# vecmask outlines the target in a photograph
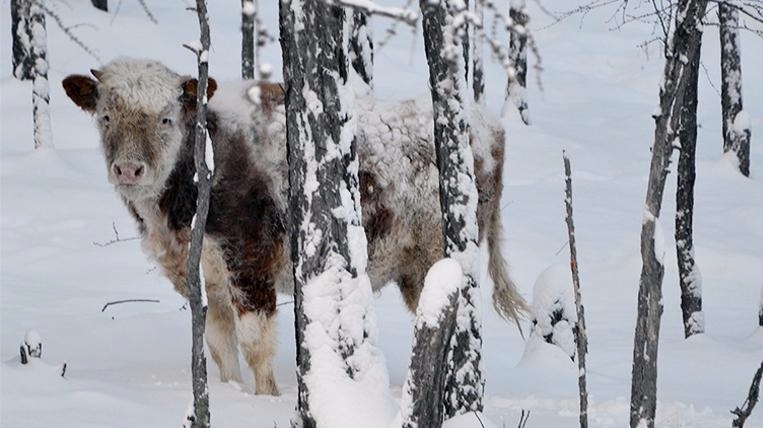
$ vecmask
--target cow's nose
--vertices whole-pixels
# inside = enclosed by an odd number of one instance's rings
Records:
[[[112,171],[119,184],[137,184],[142,176],[145,174],[146,169],[145,164],[132,162],[122,162],[118,163],[116,162],[112,164]]]

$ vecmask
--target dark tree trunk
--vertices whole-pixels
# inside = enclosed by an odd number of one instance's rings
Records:
[[[349,38],[349,53],[351,65],[356,72],[366,84],[373,87],[373,41],[371,35],[369,19],[368,14],[361,10],[356,9],[351,12],[352,16]]]
[[[759,319],[759,326],[762,327],[763,327],[763,288],[761,291],[761,300],[759,304],[759,311],[758,315]]]
[[[508,91],[507,97],[516,105],[522,121],[528,126],[530,122],[526,93],[527,59],[527,35],[526,31],[516,31],[516,29],[510,33],[510,50],[509,54],[510,60],[515,70],[515,76],[509,78]],[[525,10],[524,0],[518,4],[512,2],[509,12],[510,17],[516,25],[521,25],[524,29],[529,21],[529,17]]]
[[[566,221],[568,229],[568,239],[570,251],[570,262],[575,299],[577,318],[577,323],[574,329],[576,346],[577,346],[577,358],[579,370],[578,380],[580,413],[579,414],[580,428],[588,428],[588,422],[587,414],[588,406],[588,400],[586,380],[586,368],[587,338],[584,311],[580,290],[580,286],[575,239],[575,230],[573,220],[571,167],[569,159],[565,153],[563,157],[565,172],[565,195]]]
[[[401,411],[403,428],[440,428],[445,418],[444,408],[441,404],[445,398],[446,383],[448,379],[447,360],[451,340],[455,332],[459,289],[455,286],[442,307],[437,310],[439,323],[429,323],[422,317],[417,317],[409,369],[405,385],[403,389],[403,407]],[[427,278],[427,287],[442,287],[443,284],[429,283]],[[422,290],[422,299],[426,299],[427,290]]]
[[[482,411],[483,380],[480,368],[481,350],[481,327],[475,305],[478,297],[475,273],[468,269],[477,253],[478,231],[476,217],[477,196],[469,137],[469,126],[464,112],[465,82],[463,78],[462,47],[459,38],[451,36],[458,33],[458,29],[452,27],[452,15],[461,11],[452,10],[449,1],[434,3],[428,0],[421,0],[425,50],[429,67],[429,78],[434,110],[434,135],[437,165],[440,173],[439,182],[440,203],[443,219],[443,234],[445,246],[445,255],[456,259],[464,268],[464,279],[458,306],[458,320],[448,360],[452,365],[446,375],[446,380],[443,405],[446,418],[472,411]]]
[[[664,274],[664,254],[657,254],[656,239],[662,239],[658,223],[673,142],[676,137],[680,114],[689,80],[690,66],[701,38],[701,18],[705,12],[707,0],[679,0],[677,10],[686,12],[677,14],[669,50],[666,54],[663,82],[660,88],[660,111],[655,117],[655,131],[652,149],[652,156],[641,233],[642,268],[640,277],[638,299],[638,312],[634,340],[630,413],[630,428],[644,427],[653,428],[656,409],[656,392],[658,343],[662,304],[662,282]]]
[[[472,56],[473,60],[472,71],[472,84],[474,99],[475,103],[482,105],[485,103],[484,93],[485,85],[484,79],[483,50],[482,38],[474,36],[472,43],[473,47],[473,52]],[[474,12],[480,23],[480,26],[484,25],[484,8],[481,1],[474,1]]]
[[[11,0],[11,27],[12,51],[13,55],[12,59],[13,73],[14,77],[20,80],[32,80],[34,64],[31,53],[32,49],[29,27],[31,0]]]
[[[198,194],[187,263],[187,279],[192,320],[192,357],[191,362],[193,397],[193,415],[187,415],[192,428],[206,428],[210,426],[210,414],[206,364],[204,349],[204,338],[207,304],[200,276],[200,263],[204,233],[209,207],[212,173],[206,164],[207,140],[207,123],[206,119],[207,109],[208,63],[206,59],[210,44],[210,38],[206,0],[196,0],[196,9],[200,30],[201,51],[196,51],[198,68],[197,101],[194,152],[196,175],[198,179]]]
[[[368,305],[365,313],[357,312],[357,297],[353,308],[348,308],[345,300],[360,287],[367,287],[367,295],[371,296],[370,283],[365,272],[366,249],[364,232],[360,220],[360,201],[353,106],[343,104],[347,98],[340,98],[340,91],[348,91],[349,55],[344,42],[349,26],[345,10],[321,0],[287,0],[280,3],[280,27],[286,90],[286,123],[290,194],[289,199],[291,250],[294,271],[295,319],[297,353],[298,413],[296,425],[307,428],[331,423],[317,420],[311,411],[312,402],[321,398],[312,395],[311,382],[321,375],[321,368],[314,365],[327,363],[310,360],[314,352],[306,338],[306,328],[321,329],[329,337],[337,339],[331,346],[349,381],[360,381],[369,363],[347,361],[359,347],[375,346],[371,328],[373,315]],[[332,305],[337,308],[336,318],[313,319],[307,314],[320,312],[325,302],[317,300],[316,293],[324,297],[328,291]],[[351,242],[363,244],[351,246]]]
[[[107,12],[108,12],[108,0],[91,0],[92,5],[96,8],[102,11]]]
[[[256,9],[253,14],[254,6],[252,0],[242,0],[241,4],[242,8],[241,19],[242,44],[241,53],[241,75],[243,79],[253,79],[255,76],[254,70],[255,30],[255,17]]]
[[[734,152],[738,160],[740,173],[749,177],[750,159],[750,146],[751,132],[748,115],[743,111],[742,96],[742,82],[740,48],[738,38],[738,13],[736,9],[725,2],[720,2],[718,6],[718,15],[720,27],[721,62],[721,95],[722,113],[723,145],[724,152]]]
[[[47,37],[45,13],[38,3],[33,2],[30,6],[30,17],[28,23],[28,35],[31,42],[30,58],[33,65],[32,71],[33,77],[32,93],[34,133],[34,145],[35,149],[46,147],[51,148],[53,147],[49,107],[50,99],[49,83],[47,73],[48,69],[47,52]]]
[[[704,322],[702,310],[702,286],[700,273],[694,259],[693,228],[694,193],[695,175],[695,159],[697,132],[697,95],[701,45],[701,40],[697,47],[690,65],[687,85],[683,104],[680,108],[679,131],[680,151],[678,163],[676,205],[675,234],[679,280],[681,291],[681,305],[685,337],[704,332]]]

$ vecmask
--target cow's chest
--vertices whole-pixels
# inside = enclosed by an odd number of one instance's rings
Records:
[[[188,298],[187,281],[187,261],[190,242],[190,227],[178,230],[171,228],[166,215],[156,210],[145,207],[136,207],[138,213],[144,221],[145,229],[142,241],[143,248],[149,257],[159,265],[163,272],[173,284],[177,292]],[[226,265],[221,248],[217,241],[206,235],[204,241],[201,261],[203,273],[208,293],[223,292],[227,289],[229,278],[229,272]]]

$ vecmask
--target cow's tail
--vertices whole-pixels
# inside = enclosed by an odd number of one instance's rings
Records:
[[[522,334],[520,321],[528,312],[527,304],[509,275],[505,260],[502,254],[501,247],[502,226],[500,216],[500,211],[497,201],[490,211],[486,236],[489,254],[488,271],[494,283],[492,298],[495,311],[504,318],[513,320]]]

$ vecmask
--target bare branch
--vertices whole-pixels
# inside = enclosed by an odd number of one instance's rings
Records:
[[[109,306],[126,303],[137,302],[139,302],[160,303],[160,301],[155,299],[123,299],[125,300],[121,300],[108,302],[103,306],[101,312],[105,312],[105,311]]]
[[[80,40],[71,30],[72,27],[67,27],[63,22],[59,15],[54,11],[42,0],[33,0],[33,3],[37,5],[49,16],[54,20],[59,28],[77,45],[84,51],[98,61],[101,61],[98,55]]]
[[[761,378],[763,375],[763,361],[757,370],[755,374],[746,399],[741,408],[739,406],[730,412],[738,417],[732,421],[732,427],[741,428],[743,427],[746,420],[750,415],[758,400],[759,396]]]
[[[118,230],[115,223],[112,221],[112,228],[114,232],[115,238],[106,242],[93,242],[93,245],[100,247],[105,247],[119,242],[123,242],[141,239],[139,237],[135,237],[125,238],[124,239],[120,238]]]
[[[327,0],[326,4],[340,6],[362,11],[370,15],[374,15],[381,16],[400,21],[410,26],[415,27],[418,20],[418,14],[410,8],[401,8],[381,6],[369,0]]]

